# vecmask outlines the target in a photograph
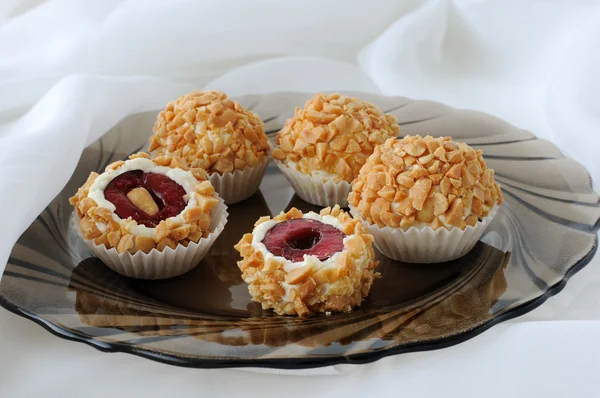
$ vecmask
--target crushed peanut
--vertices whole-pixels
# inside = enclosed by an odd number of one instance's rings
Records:
[[[169,154],[178,156],[193,168],[199,168],[211,173],[227,173],[259,165],[268,154],[269,148],[262,121],[257,115],[243,107],[237,102],[227,98],[226,94],[215,91],[194,91],[166,104],[166,108],[159,113],[153,129],[154,133],[150,138],[149,150],[157,155]]]
[[[494,179],[494,170],[487,168],[481,150],[476,150],[465,144],[451,141],[450,137],[434,138],[430,136],[423,137],[416,135],[400,139],[390,138],[382,145],[378,146],[360,171],[348,199],[349,203],[357,209],[363,219],[378,226],[407,229],[419,223],[426,223],[434,229],[444,227],[448,229],[456,227],[463,229],[486,217],[493,207],[502,203],[503,199],[501,189]]]
[[[400,130],[393,115],[383,113],[378,107],[357,98],[343,96],[339,94],[318,94],[306,102],[304,109],[296,108],[295,115],[286,124],[278,134],[276,140],[277,145],[272,154],[276,160],[295,163],[298,170],[307,174],[315,170],[323,171],[335,176],[337,182],[343,180],[350,182],[358,175],[359,170],[373,152],[375,146],[381,144],[389,137],[396,137]]]
[[[145,213],[152,216],[158,212],[159,210],[158,206],[154,200],[151,195],[146,189],[142,187],[138,187],[133,189],[127,193],[127,197],[131,202],[135,206],[141,210]]]
[[[238,263],[243,278],[249,285],[249,291],[254,301],[261,303],[263,309],[271,308],[278,314],[297,315],[301,316],[322,312],[348,312],[360,304],[369,293],[373,280],[380,275],[374,271],[378,264],[374,259],[373,237],[365,232],[365,228],[361,223],[342,210],[337,206],[321,210],[321,216],[330,215],[337,218],[343,226],[343,233],[349,236],[345,243],[344,249],[337,259],[335,266],[319,268],[308,264],[285,273],[283,263],[274,258],[264,259],[263,254],[252,246],[253,234],[247,232],[234,247],[244,257]],[[294,208],[273,218],[276,221],[302,218],[303,214],[299,209]],[[255,225],[268,221],[271,217],[261,217]],[[288,286],[287,295],[284,286]]]
[[[136,236],[131,233],[131,227],[137,225],[136,221],[130,218],[114,220],[114,211],[104,207],[99,207],[95,201],[88,197],[90,188],[100,174],[92,172],[85,183],[69,201],[74,208],[80,220],[79,226],[83,237],[88,240],[93,240],[96,245],[104,245],[106,249],[115,248],[118,253],[128,252],[133,254],[139,251],[149,253],[153,248],[161,251],[168,247],[174,248],[179,244],[187,245],[190,241],[198,242],[200,238],[208,236],[212,210],[218,203],[215,195],[215,191],[210,182],[206,180],[206,173],[192,173],[198,182],[195,189],[198,206],[185,210],[183,215],[186,222],[180,226],[169,219],[161,221],[155,229],[154,237]],[[127,196],[134,205],[148,214],[155,214],[158,209],[150,193],[144,188],[139,187],[129,191]],[[179,167],[188,171],[188,166],[179,156],[161,156],[160,165],[171,167]],[[119,161],[107,166],[108,170],[117,169],[127,162]],[[137,153],[129,157],[130,159],[143,158],[149,159],[148,153]],[[101,233],[100,225],[105,227]]]

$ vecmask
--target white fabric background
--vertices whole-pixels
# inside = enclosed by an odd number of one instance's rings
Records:
[[[600,105],[596,95],[600,90],[600,2],[589,0],[466,0],[226,1],[0,0],[0,205],[3,215],[0,231],[0,272],[15,240],[67,181],[83,148],[123,117],[137,111],[156,109],[192,88],[212,87],[234,95],[290,90],[308,91],[354,90],[437,100],[453,106],[486,111],[552,141],[587,167],[596,181],[600,181],[599,139]],[[121,354],[103,354],[85,346],[60,340],[29,322],[0,309],[0,397],[158,396],[188,394],[203,396],[263,396],[270,392],[307,396],[343,394],[350,397],[376,393],[387,396],[540,396],[599,397],[600,391],[596,371],[600,366],[600,262],[598,258],[572,278],[564,291],[530,314],[499,326],[470,341],[448,349],[388,358],[343,375],[312,377],[269,375],[240,371],[207,371],[176,368]],[[335,373],[331,369],[312,372],[316,374]]]

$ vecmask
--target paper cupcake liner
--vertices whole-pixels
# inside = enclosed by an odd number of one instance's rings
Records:
[[[338,205],[343,208],[348,206],[347,198],[351,190],[351,183],[344,181],[336,183],[332,180],[323,181],[321,177],[316,177],[306,174],[300,172],[293,167],[289,167],[279,160],[274,161],[290,183],[299,197],[306,202],[323,207],[332,207]]]
[[[79,219],[74,212],[72,220],[73,226],[80,236],[95,254],[101,259],[104,264],[114,271],[125,276],[138,279],[149,279],[154,280],[171,278],[186,273],[195,267],[202,260],[218,237],[224,229],[228,216],[227,207],[222,199],[218,198],[220,203],[212,210],[212,219],[210,227],[212,231],[207,238],[202,238],[196,243],[190,241],[187,246],[179,245],[174,249],[168,247],[164,248],[162,252],[154,249],[147,254],[141,251],[132,254],[128,252],[118,254],[115,248],[106,249],[105,245],[97,245],[91,240],[83,239],[78,223]]]
[[[217,173],[210,174],[209,179],[215,190],[227,205],[236,203],[245,200],[254,194],[258,189],[270,160],[268,156],[265,156],[260,164],[254,167],[247,167],[242,170],[236,170],[231,173],[225,173],[221,175]]]
[[[349,210],[353,216],[359,218],[374,237],[374,244],[381,253],[390,258],[398,261],[410,263],[436,263],[450,261],[461,257],[468,253],[475,245],[498,211],[498,206],[493,207],[489,214],[474,226],[467,226],[465,230],[458,228],[447,229],[441,228],[435,230],[430,227],[419,228],[413,227],[405,231],[400,228],[380,227],[361,218],[359,213],[352,205]]]

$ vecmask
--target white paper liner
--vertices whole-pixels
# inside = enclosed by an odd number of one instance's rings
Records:
[[[236,170],[230,173],[225,173],[221,175],[218,173],[213,173],[209,175],[209,179],[215,190],[227,205],[236,203],[245,200],[254,194],[258,189],[270,160],[269,156],[264,156],[260,164],[253,167],[247,167],[242,170]]]
[[[171,278],[186,273],[195,267],[202,260],[218,237],[224,229],[228,217],[227,206],[219,196],[219,204],[212,210],[212,219],[210,227],[211,232],[207,238],[202,238],[196,243],[190,241],[187,246],[179,245],[174,249],[166,246],[162,252],[154,249],[147,254],[141,251],[132,254],[128,252],[118,254],[115,248],[106,249],[105,245],[97,245],[91,240],[87,240],[82,237],[79,226],[79,218],[74,211],[72,219],[73,226],[79,235],[92,250],[102,261],[107,266],[114,271],[125,276],[138,279],[149,279],[154,280]]]
[[[286,165],[282,162],[275,159],[276,164],[290,183],[299,197],[306,202],[323,207],[332,207],[338,205],[343,208],[348,206],[347,198],[351,190],[351,184],[345,181],[335,182],[332,180],[323,181],[322,177],[316,177],[303,173],[292,167]]]
[[[359,213],[354,207],[350,205],[350,213],[355,217],[360,219],[370,234],[374,235],[374,244],[381,253],[390,258],[398,261],[410,263],[436,263],[454,260],[467,254],[474,246],[497,213],[499,206],[495,206],[490,210],[489,214],[474,226],[467,226],[464,231],[457,227],[450,230],[444,228],[434,229],[430,227],[418,228],[412,227],[405,231],[400,228],[380,227],[361,218]]]

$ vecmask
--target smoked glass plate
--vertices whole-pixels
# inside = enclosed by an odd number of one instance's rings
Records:
[[[175,365],[194,367],[243,367],[305,368],[345,363],[367,363],[388,355],[447,347],[468,339],[499,322],[528,312],[562,289],[570,276],[590,261],[597,248],[600,213],[599,197],[593,190],[589,174],[579,163],[562,155],[554,145],[491,116],[477,112],[454,109],[435,102],[359,94],[397,117],[402,134],[448,135],[482,150],[489,167],[494,168],[506,199],[497,216],[476,247],[463,258],[447,263],[423,265],[399,263],[380,256],[382,277],[374,283],[369,298],[352,313],[301,318],[277,316],[252,302],[236,264],[239,255],[232,247],[245,232],[250,232],[256,219],[264,215],[274,215],[293,206],[305,211],[319,209],[300,200],[274,165],[269,166],[259,192],[250,199],[229,207],[229,222],[207,257],[194,270],[177,278],[161,281],[130,280],[111,271],[94,257],[70,226],[71,208],[67,201],[93,170],[100,171],[108,164],[145,148],[158,111],[136,114],[122,121],[98,141],[85,150],[69,183],[24,233],[14,247],[0,284],[0,305],[39,324],[57,336],[85,343],[106,352],[124,352]],[[310,96],[294,92],[238,98],[242,104],[260,115],[272,137],[298,107]]]

